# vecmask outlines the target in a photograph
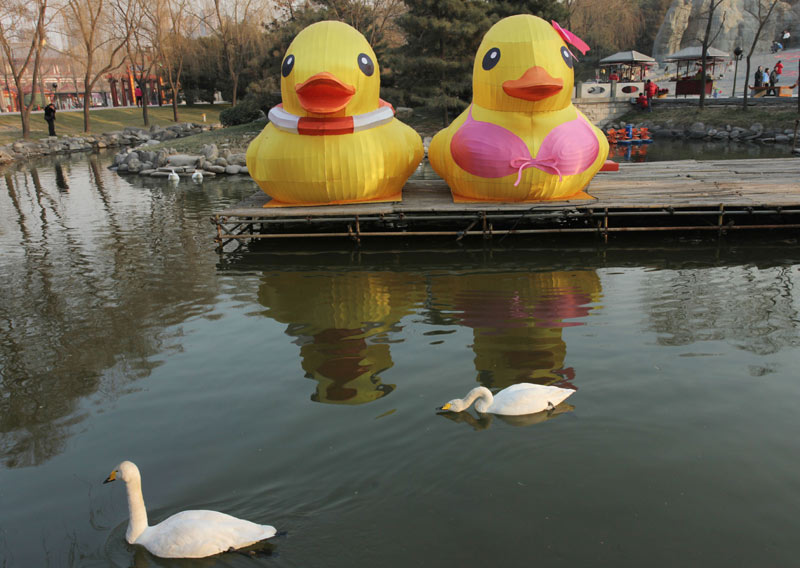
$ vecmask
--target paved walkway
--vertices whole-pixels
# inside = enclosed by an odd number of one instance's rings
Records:
[[[751,69],[747,84],[753,85],[753,74],[759,65],[772,69],[778,61],[782,61],[784,68],[779,80],[779,85],[786,86],[794,84],[798,79],[798,65],[800,61],[800,49],[791,49],[773,54],[769,53],[754,54],[751,60]],[[730,96],[732,91],[735,65],[731,64],[723,73],[723,77],[714,84],[720,91],[722,96]],[[745,81],[747,61],[745,57],[739,62],[736,83],[736,96],[741,98]]]

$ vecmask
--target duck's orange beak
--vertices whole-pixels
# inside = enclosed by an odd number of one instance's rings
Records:
[[[295,86],[296,92],[301,106],[308,112],[323,114],[333,113],[345,108],[356,92],[353,86],[345,84],[329,72],[322,72],[314,75],[305,81]]]
[[[542,67],[534,66],[525,71],[519,79],[505,81],[503,84],[503,89],[508,96],[531,101],[536,101],[545,99],[554,95],[561,91],[563,87],[563,79],[553,77]]]

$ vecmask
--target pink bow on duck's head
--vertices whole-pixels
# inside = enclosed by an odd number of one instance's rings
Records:
[[[551,19],[551,23],[553,27],[562,38],[566,42],[573,46],[584,55],[590,50],[590,47],[580,38],[571,32],[563,28],[555,21]]]

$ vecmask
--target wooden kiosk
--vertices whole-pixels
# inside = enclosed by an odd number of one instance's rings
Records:
[[[706,95],[711,95],[713,91],[714,78],[716,71],[716,66],[722,63],[729,58],[729,54],[712,47],[708,47],[706,55],[707,66],[705,82],[700,76],[700,68],[702,61],[702,46],[688,47],[666,56],[664,60],[676,64],[675,83],[675,96],[684,95],[701,95],[701,89],[705,89]]]

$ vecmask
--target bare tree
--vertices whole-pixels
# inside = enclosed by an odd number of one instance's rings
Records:
[[[210,31],[220,40],[222,47],[222,65],[230,76],[232,89],[232,104],[236,105],[239,79],[242,71],[254,56],[255,49],[267,19],[272,19],[272,9],[268,4],[254,0],[211,0],[211,4],[206,6],[198,16],[206,27]]]
[[[122,29],[123,35],[127,38],[125,44],[125,51],[135,83],[142,92],[141,101],[143,122],[145,126],[149,126],[149,116],[148,111],[150,90],[148,84],[159,61],[159,54],[156,45],[163,37],[162,27],[165,23],[163,0],[115,0],[116,16]]]
[[[91,97],[94,86],[102,76],[117,68],[124,62],[125,48],[127,37],[124,31],[115,25],[112,7],[103,0],[66,0],[65,25],[71,45],[68,52],[83,71],[84,93],[84,131],[90,131],[90,117]]]
[[[638,5],[626,0],[574,0],[567,4],[569,12],[569,29],[578,35],[599,52],[606,50],[615,51],[621,49],[630,49],[640,35],[644,20]]]
[[[157,32],[155,45],[163,65],[172,96],[173,120],[179,123],[178,104],[178,93],[180,89],[180,82],[187,48],[187,39],[193,35],[197,25],[197,20],[188,12],[189,0],[161,0],[163,4],[163,16],[159,22],[153,22]]]
[[[13,79],[16,90],[17,103],[21,118],[23,138],[30,138],[30,113],[36,101],[36,90],[38,86],[42,50],[46,39],[45,35],[47,8],[47,0],[34,0],[34,2],[14,2],[4,3],[0,9],[0,46]],[[24,89],[29,66],[31,71],[30,100],[26,105]],[[33,21],[32,33],[27,25]],[[23,45],[22,40],[30,37],[29,41]]]
[[[751,66],[751,58],[755,50],[759,37],[764,26],[771,15],[779,0],[753,0],[754,8],[747,8],[744,10],[754,17],[758,24],[750,49],[747,55],[746,76],[744,83],[743,106],[743,110],[747,111],[747,103]]]
[[[706,94],[706,81],[707,59],[708,48],[714,41],[719,34],[723,27],[726,13],[723,12],[722,18],[716,32],[712,34],[712,22],[717,8],[727,0],[709,0],[708,8],[706,12],[707,16],[706,28],[702,40],[700,89],[699,110],[703,111]]]

